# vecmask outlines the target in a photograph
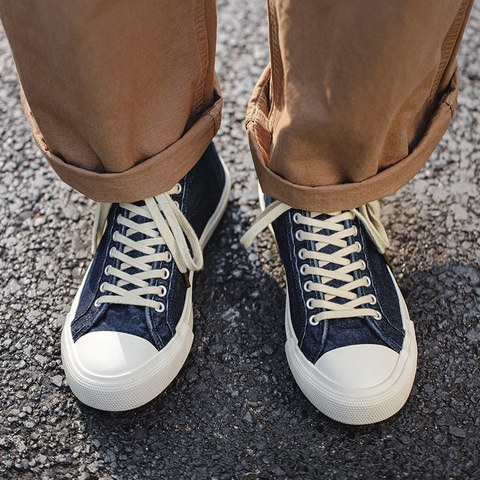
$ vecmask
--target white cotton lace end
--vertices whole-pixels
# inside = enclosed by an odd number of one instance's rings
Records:
[[[252,225],[247,231],[241,238],[241,242],[245,247],[249,247],[253,242],[260,232],[269,226],[274,220],[287,211],[293,207],[291,207],[279,201],[274,201],[259,215]]]

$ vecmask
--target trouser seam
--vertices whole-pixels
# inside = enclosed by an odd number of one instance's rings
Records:
[[[279,80],[280,67],[282,64],[279,54],[278,25],[278,21],[272,0],[268,0],[268,9],[269,13],[268,18],[269,22],[271,62],[271,70],[270,83],[272,87],[269,91],[274,92],[270,95],[271,103],[271,107],[267,124],[268,127],[272,132],[275,126],[278,110],[277,106],[278,100],[278,95],[282,93],[283,88]],[[275,88],[273,88],[273,84],[275,81]]]
[[[458,11],[456,16],[449,30],[442,46],[442,51],[440,63],[428,99],[428,103],[431,104],[437,94],[437,90],[443,76],[451,58],[454,48],[457,43],[459,34],[465,22],[465,16],[468,10],[470,0],[464,0]]]
[[[205,84],[208,68],[208,35],[206,25],[206,21],[205,2],[202,0],[198,0],[195,10],[195,32],[199,51],[201,66],[201,70],[195,92],[194,103],[194,108],[195,116],[198,116],[203,110]]]

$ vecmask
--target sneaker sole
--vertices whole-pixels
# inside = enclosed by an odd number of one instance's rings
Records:
[[[193,342],[193,321],[192,288],[187,289],[184,308],[176,329],[176,333],[166,346],[147,362],[140,367],[122,375],[109,377],[95,375],[82,367],[76,358],[70,326],[78,306],[80,296],[88,270],[76,295],[62,331],[61,342],[61,353],[63,365],[68,384],[73,393],[82,403],[94,408],[107,411],[123,411],[133,409],[143,405],[157,397],[176,377],[187,359]],[[209,220],[199,241],[203,249],[208,242],[219,223],[226,209],[231,186],[231,177],[223,160],[219,157],[225,173],[225,185],[216,210]],[[190,272],[190,281],[193,286],[193,272]]]
[[[296,382],[309,401],[321,412],[332,419],[345,424],[360,425],[376,423],[384,420],[394,415],[404,406],[410,394],[415,378],[417,363],[417,346],[414,325],[409,316],[405,301],[390,269],[388,269],[393,281],[399,298],[405,332],[404,346],[399,355],[395,368],[385,381],[373,387],[363,389],[342,387],[320,372],[304,355],[298,345],[298,341],[293,328],[289,306],[288,285],[285,312],[285,328],[287,340],[285,344],[285,348],[288,364]],[[265,208],[264,196],[259,185],[259,201],[262,212]],[[273,227],[269,226],[274,238]]]

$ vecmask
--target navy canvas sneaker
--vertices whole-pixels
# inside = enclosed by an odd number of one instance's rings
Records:
[[[68,382],[73,392],[83,403],[102,410],[119,411],[135,408],[153,399],[166,388],[179,372],[187,357],[193,341],[192,281],[193,272],[201,268],[203,263],[202,250],[217,226],[226,208],[230,189],[230,175],[212,143],[194,168],[168,192],[136,203],[102,204],[97,213],[95,232],[101,237],[96,253],[76,296],[62,333],[62,359]]]
[[[375,202],[356,209],[328,214],[297,210],[265,196],[265,201],[269,204],[242,240],[246,245],[250,244],[258,233],[271,223],[286,273],[287,293],[285,318],[287,359],[295,380],[305,395],[321,412],[335,420],[349,424],[367,424],[381,421],[395,414],[405,403],[411,391],[416,371],[417,348],[414,329],[403,298],[384,256],[388,239],[379,218],[379,203]]]

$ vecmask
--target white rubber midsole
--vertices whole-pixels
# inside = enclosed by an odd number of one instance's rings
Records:
[[[88,275],[89,267],[76,295],[62,331],[61,345],[63,366],[70,388],[80,401],[95,408],[111,411],[117,411],[128,410],[143,405],[157,396],[167,387],[176,376],[185,362],[193,342],[193,323],[192,288],[187,289],[183,311],[176,328],[176,333],[166,346],[141,366],[131,371],[115,376],[98,376],[83,367],[76,356],[71,330],[71,323],[75,317],[84,283]],[[224,213],[228,203],[231,182],[230,175],[224,162],[220,159],[225,175],[225,185],[217,208],[209,220],[199,240],[203,249],[214,232]],[[193,272],[190,272],[190,282],[193,286]]]

